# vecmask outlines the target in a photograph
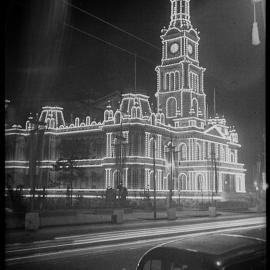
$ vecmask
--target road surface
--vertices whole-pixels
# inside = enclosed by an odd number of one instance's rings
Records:
[[[128,270],[135,269],[139,258],[149,249],[160,244],[178,239],[204,234],[215,233],[232,233],[238,235],[245,235],[256,238],[265,239],[265,235],[266,217],[249,217],[249,218],[229,220],[227,221],[206,222],[193,224],[175,225],[165,227],[145,228],[95,233],[57,237],[52,240],[40,241],[31,243],[17,244],[10,244],[6,245],[6,269],[40,269],[42,270],[65,269],[118,270]]]

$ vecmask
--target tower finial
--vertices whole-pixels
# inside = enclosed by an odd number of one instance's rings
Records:
[[[171,2],[171,18],[170,27],[189,28],[191,27],[190,14],[190,0],[170,0]]]

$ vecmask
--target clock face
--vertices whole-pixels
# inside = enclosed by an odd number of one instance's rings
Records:
[[[193,49],[192,45],[189,44],[187,48],[188,49],[188,53],[191,54],[192,54],[193,50]]]
[[[170,50],[172,53],[176,53],[179,49],[179,47],[178,43],[173,43],[170,48]]]

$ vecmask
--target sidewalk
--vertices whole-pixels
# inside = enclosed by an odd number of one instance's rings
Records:
[[[157,212],[157,220],[154,220],[153,216],[153,212],[147,211],[135,211],[132,213],[125,214],[123,224],[100,223],[94,224],[78,225],[46,227],[40,229],[36,231],[14,230],[6,230],[5,234],[6,238],[6,244],[19,243],[27,243],[37,241],[41,241],[54,239],[56,237],[92,233],[103,232],[132,229],[143,228],[167,226],[181,224],[204,222],[207,222],[224,219],[232,219],[236,217],[243,218],[250,216],[259,215],[261,214],[249,212],[241,213],[225,211],[217,211],[217,217],[209,217],[207,210],[182,210],[176,212],[177,220],[168,220],[166,216],[166,211],[161,211]]]

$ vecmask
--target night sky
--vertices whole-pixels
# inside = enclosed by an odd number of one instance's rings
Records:
[[[156,90],[156,77],[155,66],[160,65],[161,53],[160,29],[170,24],[170,0],[103,1],[73,0],[72,4],[137,36],[152,44],[151,46],[137,40],[66,4],[61,0],[8,0],[6,6],[5,33],[5,90],[6,96],[16,108],[19,123],[26,118],[28,111],[36,111],[45,105],[55,105],[59,102],[101,97],[114,91],[134,91],[134,56],[96,39],[103,39],[137,55],[137,92],[143,92],[152,97]],[[209,106],[209,112],[213,113],[213,92],[216,88],[216,105],[217,113],[224,115],[229,125],[234,125],[238,132],[242,148],[239,154],[240,162],[247,164],[248,170],[255,161],[259,151],[265,124],[265,55],[264,34],[265,30],[260,7],[258,4],[257,13],[261,43],[258,47],[251,44],[251,34],[253,19],[253,7],[250,0],[191,0],[191,19],[193,27],[200,31],[200,39],[199,55],[200,65],[206,68],[205,77],[205,89]],[[92,37],[70,28],[74,26]]]

